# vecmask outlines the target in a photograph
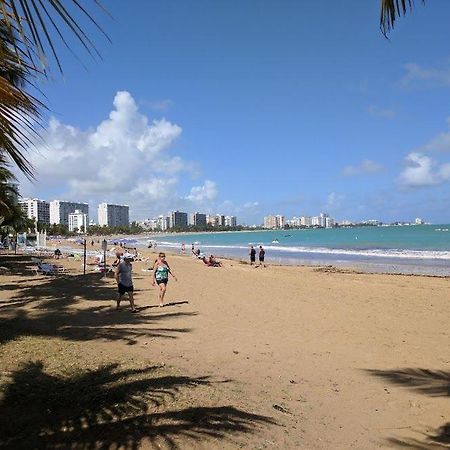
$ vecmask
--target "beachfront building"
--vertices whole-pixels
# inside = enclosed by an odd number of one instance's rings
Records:
[[[311,227],[312,225],[312,218],[309,216],[302,216],[300,219],[300,225],[306,227]]]
[[[226,216],[225,219],[225,226],[228,227],[236,227],[237,225],[237,220],[236,216]]]
[[[220,214],[216,214],[216,226],[223,227],[225,226],[225,216]]]
[[[320,217],[318,216],[315,216],[311,217],[311,226],[320,226]]]
[[[112,227],[117,226],[129,226],[129,205],[120,205],[104,203],[98,204],[98,224],[101,226],[108,226]]]
[[[24,198],[18,202],[29,219],[33,219],[37,222],[44,224],[50,224],[50,207],[49,202],[35,198]]]
[[[86,232],[88,225],[88,217],[87,213],[86,213],[81,210],[76,210],[68,215],[68,223],[69,231],[74,232],[82,233]]]
[[[188,226],[188,216],[186,212],[181,212],[177,210],[176,211],[172,211],[169,216],[169,222],[170,228],[176,228],[174,227],[184,228]]]
[[[208,225],[215,226],[217,226],[217,216],[215,215],[208,214],[206,217],[206,221]]]
[[[424,223],[423,219],[420,218],[416,218],[415,220],[415,224],[418,225],[423,225]]]
[[[189,224],[193,226],[205,227],[207,223],[207,218],[206,214],[198,213],[199,212],[195,212],[190,214],[190,219]]]
[[[264,228],[269,229],[280,229],[284,228],[286,223],[285,221],[285,217],[281,215],[272,215],[264,217]]]
[[[69,201],[54,200],[50,202],[50,224],[61,224],[69,227],[69,214],[79,211],[88,216],[89,212],[89,205],[86,203],[73,202]]]

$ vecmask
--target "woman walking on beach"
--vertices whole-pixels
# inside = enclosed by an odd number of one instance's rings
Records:
[[[170,273],[177,282],[177,279],[171,270],[169,265],[166,260],[166,255],[162,251],[158,256],[153,267],[153,285],[158,284],[160,290],[159,293],[159,306],[162,307],[164,306],[164,297],[166,292],[168,281],[169,275]]]

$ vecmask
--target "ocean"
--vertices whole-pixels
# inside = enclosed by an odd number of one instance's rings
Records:
[[[191,253],[191,243],[205,253],[221,257],[230,257],[248,259],[249,245],[262,246],[266,249],[266,259],[267,263],[306,265],[333,265],[371,272],[381,272],[434,275],[450,275],[450,225],[418,225],[411,226],[365,227],[322,229],[252,231],[238,232],[155,235],[137,238],[137,245],[146,245],[149,239],[155,240],[159,248],[177,252],[181,251],[181,245],[185,244],[187,253]]]

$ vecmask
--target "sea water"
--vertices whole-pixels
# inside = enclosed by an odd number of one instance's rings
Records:
[[[266,261],[279,264],[328,264],[350,267],[366,271],[442,275],[450,274],[450,225],[416,225],[410,226],[364,227],[320,229],[285,230],[179,234],[155,235],[152,239],[156,241],[159,248],[169,250],[180,251],[183,244],[189,254],[192,243],[203,252],[217,256],[247,259],[250,246],[263,246],[266,252]],[[139,237],[139,243],[144,246],[150,236]]]

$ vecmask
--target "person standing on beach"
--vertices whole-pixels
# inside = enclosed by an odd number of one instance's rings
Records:
[[[126,255],[123,260],[118,264],[115,272],[115,276],[118,286],[117,310],[119,309],[121,300],[124,294],[128,292],[128,297],[130,302],[131,310],[133,313],[137,311],[135,307],[133,291],[134,291],[132,280],[132,266],[131,262],[133,257]]]
[[[159,306],[164,308],[164,299],[167,288],[169,275],[170,273],[177,282],[177,279],[171,270],[169,265],[166,260],[166,256],[164,252],[160,252],[156,261],[153,267],[153,286],[158,283],[159,289]]]
[[[256,258],[256,251],[253,246],[251,246],[249,254],[250,256],[250,265],[251,265],[255,264]]]
[[[261,245],[259,248],[259,266],[267,267],[265,265],[264,259],[265,261],[265,251]]]

